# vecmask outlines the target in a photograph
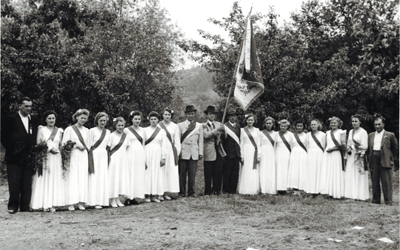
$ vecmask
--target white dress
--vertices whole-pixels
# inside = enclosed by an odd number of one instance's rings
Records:
[[[282,140],[278,132],[276,137],[275,156],[275,161],[277,173],[277,190],[280,191],[286,191],[287,189],[288,177],[288,173],[291,153]],[[293,135],[292,132],[288,131],[283,134],[292,149],[293,140],[295,140]]]
[[[307,171],[307,175],[306,179],[307,181],[306,192],[311,194],[315,194],[319,193],[318,184],[321,177],[321,171],[322,163],[324,152],[317,144],[312,137],[312,132],[308,132],[308,155],[307,166],[308,164]],[[325,140],[326,136],[324,132],[318,131],[315,135],[318,140],[323,148],[325,148]]]
[[[347,155],[347,162],[345,174],[345,197],[348,198],[360,200],[366,200],[370,198],[369,189],[368,175],[368,171],[364,171],[364,168],[355,163],[356,150],[352,150],[351,155]],[[364,150],[368,148],[368,135],[366,131],[361,127],[354,135],[354,140],[362,145],[360,145]],[[354,143],[352,138],[354,130],[350,130],[348,138],[348,149],[351,145],[354,149]]]
[[[321,169],[321,176],[319,184],[320,192],[322,194],[327,194],[335,198],[342,198],[344,195],[344,172],[342,169],[342,160],[341,156],[340,151],[336,150],[329,153],[326,150],[330,148],[335,147],[335,145],[331,137],[331,131],[327,131],[326,136],[326,149],[324,153],[322,166]],[[340,145],[341,135],[347,131],[338,129],[333,133],[336,139]]]
[[[147,168],[145,171],[145,194],[152,195],[164,195],[164,182],[163,184],[164,177],[162,174],[163,172],[161,168],[165,168],[165,165],[161,167],[160,162],[163,157],[165,160],[166,154],[167,142],[169,143],[164,130],[160,128],[160,130],[156,137],[149,143],[145,147],[146,162]],[[151,127],[144,128],[145,141],[149,139],[152,135],[155,129]]]
[[[240,172],[241,170],[239,181],[239,194],[257,194],[260,190],[260,164],[257,164],[256,169],[253,169],[254,165],[254,160],[255,148],[252,143],[250,139],[244,129],[245,128],[241,128],[240,137],[240,142],[241,156],[243,159],[244,163],[241,168]],[[261,152],[260,143],[260,129],[254,128],[248,130],[253,137],[258,149],[257,159],[260,159]]]
[[[301,190],[305,190],[306,182],[307,160],[307,152],[300,146],[293,133],[293,140],[288,173],[288,188],[292,188]],[[298,135],[300,140],[305,147],[307,144],[307,134],[303,133]]]
[[[110,135],[110,131],[106,129],[106,134],[101,144],[95,149],[93,151],[94,173],[89,175],[88,186],[88,205],[94,206],[96,205],[105,206],[109,206],[109,188],[108,165],[108,155],[107,146],[109,139]],[[91,147],[99,140],[103,131],[101,131],[96,127],[89,130],[89,143]]]
[[[264,194],[268,193],[269,194],[276,194],[277,189],[276,186],[276,176],[275,153],[275,142],[274,146],[263,132],[260,132],[261,159],[260,160],[260,184],[261,192]],[[272,139],[276,142],[277,132],[273,131],[270,135]]]
[[[82,151],[75,147],[79,146],[83,147],[77,135],[71,126],[68,126],[65,131],[62,142],[64,144],[68,141],[76,142],[71,152],[70,166],[69,169],[65,174],[66,178],[66,191],[65,189],[66,204],[69,205],[80,203],[87,203],[88,197],[88,176],[89,172],[88,167],[88,153],[86,149]],[[83,126],[79,129],[81,134],[87,147],[89,142],[88,138],[89,130]]]
[[[43,165],[42,175],[40,177],[36,172],[33,178],[32,187],[31,205],[32,209],[41,209],[39,208],[47,209],[52,207],[63,206],[65,205],[65,188],[64,190],[65,181],[63,178],[62,161],[60,153],[55,154],[48,152],[46,161]],[[63,130],[59,128],[53,140],[48,140],[52,132],[45,126],[39,126],[38,133],[37,142],[47,141],[48,151],[52,149],[59,150],[59,146],[62,136]]]
[[[165,166],[161,170],[164,177],[164,192],[177,193],[180,191],[179,182],[179,178],[178,165],[175,165],[175,163],[172,145],[167,136],[166,155],[166,161]],[[177,154],[179,158],[181,147],[180,138],[180,134],[178,125],[172,122],[171,121],[168,125],[162,121],[167,129],[171,136],[172,141],[177,151]]]
[[[130,142],[130,145],[127,150],[128,158],[129,180],[130,186],[129,195],[128,193],[130,199],[139,198],[143,199],[145,194],[145,180],[144,182],[145,176],[145,161],[144,138],[144,129],[139,127],[136,131],[142,138],[143,142],[141,143],[133,133],[127,128],[123,131],[127,134],[127,138]]]
[[[113,153],[110,157],[110,161],[108,170],[109,172],[109,198],[118,198],[118,195],[129,196],[130,185],[129,180],[128,162],[127,149],[130,143],[127,136],[124,141],[118,150]],[[122,135],[115,131],[110,135],[108,145],[111,151],[116,145],[118,145],[121,139]]]

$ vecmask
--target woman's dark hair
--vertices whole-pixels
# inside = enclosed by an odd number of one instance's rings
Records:
[[[361,127],[361,125],[364,121],[364,118],[359,114],[354,114],[356,115],[352,115],[351,118],[351,119],[355,118],[359,120],[360,124]]]
[[[149,121],[151,117],[155,117],[159,120],[160,120],[160,116],[158,112],[155,111],[151,111],[148,116],[147,118]]]
[[[142,113],[139,111],[131,111],[128,117],[128,119],[131,123],[134,117],[139,115],[141,118],[142,120],[143,116]]]
[[[163,112],[162,114],[163,116],[165,112],[167,112],[171,114],[171,120],[173,118],[174,114],[174,112],[171,108],[167,107],[166,107]]]
[[[274,129],[275,125],[275,119],[269,116],[264,119],[264,124],[263,125],[265,128],[265,123],[269,120],[271,120],[273,126],[272,126]]]
[[[43,125],[47,125],[46,122],[47,117],[52,114],[54,114],[54,115],[57,120],[57,113],[54,111],[52,110],[48,110],[44,112],[42,116],[42,119]]]
[[[303,126],[303,128],[307,128],[305,127],[305,123],[304,120],[299,119],[301,120],[296,120],[294,124],[295,128],[296,127],[298,126],[296,125],[301,123]]]
[[[251,117],[255,118],[254,119],[254,124],[258,123],[257,122],[257,116],[254,114],[250,113],[250,114],[245,115],[245,117],[244,121],[243,121],[246,126],[247,124],[247,120]]]

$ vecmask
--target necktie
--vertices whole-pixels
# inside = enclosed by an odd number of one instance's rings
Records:
[[[215,129],[215,126],[213,122],[210,122],[212,129]]]

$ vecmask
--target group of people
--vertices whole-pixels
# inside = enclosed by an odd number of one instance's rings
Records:
[[[175,112],[166,107],[161,115],[154,110],[147,116],[151,126],[144,128],[140,127],[143,117],[140,111],[131,111],[127,121],[122,117],[113,118],[114,133],[105,128],[110,117],[102,111],[95,115],[95,127],[89,129],[84,126],[89,117],[89,110],[79,109],[72,117],[75,123],[64,130],[55,126],[57,114],[50,110],[43,113],[43,126],[38,124],[37,119],[30,116],[32,101],[27,96],[19,101],[19,112],[4,119],[1,141],[6,150],[7,172],[10,197],[8,204],[8,213],[41,209],[55,212],[57,207],[68,206],[68,210],[84,210],[86,205],[100,209],[105,206],[124,206],[118,197],[125,196],[127,205],[143,198],[147,202],[158,202],[186,196],[196,197],[195,183],[198,161],[204,159],[205,195],[225,193],[255,194],[285,194],[289,189],[300,190],[313,195],[322,194],[337,198],[349,198],[359,200],[369,200],[368,168],[371,172],[373,192],[372,203],[381,203],[380,181],[382,185],[385,203],[392,204],[392,170],[398,147],[394,134],[384,130],[385,118],[377,117],[374,122],[376,131],[369,135],[361,126],[363,121],[360,115],[351,116],[353,128],[346,139],[346,130],[341,130],[342,122],[337,116],[330,118],[330,130],[325,133],[320,130],[322,126],[319,120],[313,119],[310,124],[311,132],[304,133],[306,124],[300,120],[293,124],[293,132],[289,131],[291,123],[286,119],[279,121],[279,132],[274,131],[275,120],[271,117],[266,117],[263,122],[264,130],[253,127],[258,118],[253,114],[245,115],[243,128],[238,124],[236,111],[232,109],[227,113],[228,121],[224,124],[216,121],[216,106],[208,106],[205,112],[208,120],[202,124],[194,121],[197,111],[192,104],[187,106],[185,112],[186,120],[177,124],[171,121]],[[47,156],[42,169],[32,173],[33,148],[35,144],[47,144]],[[68,145],[72,148],[67,162],[61,155],[61,151]]]

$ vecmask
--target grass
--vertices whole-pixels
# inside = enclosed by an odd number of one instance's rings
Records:
[[[303,195],[299,196],[289,195],[284,196],[264,195],[253,196],[224,194],[219,196],[201,196],[197,199],[187,198],[155,204],[143,204],[114,209],[108,208],[100,210],[88,209],[84,211],[70,212],[66,210],[50,213],[39,212],[10,215],[6,212],[6,200],[1,202],[0,219],[0,228],[8,228],[0,236],[0,249],[126,249],[246,249],[250,247],[260,249],[399,249],[399,225],[398,172],[393,175],[394,183],[394,206],[378,205],[359,201],[326,199],[320,196],[313,198]],[[200,164],[196,179],[196,192],[201,195],[204,189],[203,168]],[[385,236],[395,242],[393,244],[383,243],[376,240]],[[1,199],[8,199],[5,185],[0,188]],[[328,238],[340,239],[342,242],[329,241]],[[351,229],[355,226],[365,227],[361,230]],[[75,224],[64,224],[71,222]]]

